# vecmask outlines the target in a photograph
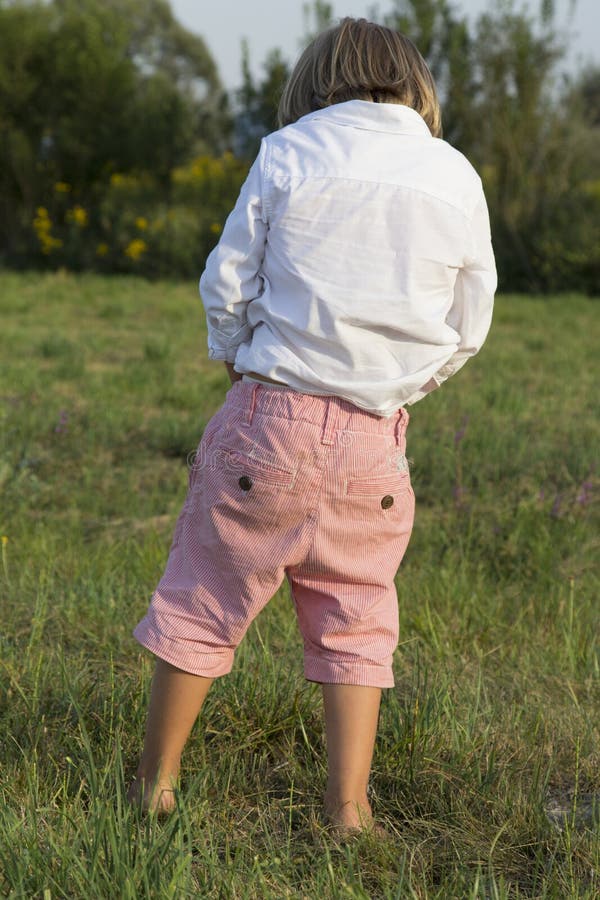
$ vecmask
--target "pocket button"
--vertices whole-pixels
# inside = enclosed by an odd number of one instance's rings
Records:
[[[388,509],[394,504],[394,500],[392,496],[390,495],[386,495],[382,498],[381,503],[381,507],[384,509]]]
[[[239,485],[243,491],[249,491],[251,488],[253,483],[251,478],[245,475],[239,478]]]

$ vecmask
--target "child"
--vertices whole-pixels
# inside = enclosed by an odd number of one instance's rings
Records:
[[[441,140],[440,112],[433,79],[422,57],[407,37],[366,20],[346,18],[316,38],[302,54],[280,99],[280,130],[266,137],[199,283],[208,323],[209,358],[225,361],[232,383],[224,404],[208,424],[189,475],[189,490],[175,529],[166,569],[134,637],[157,656],[144,748],[129,798],[147,810],[166,812],[173,808],[181,752],[214,678],[230,672],[235,650],[250,624],[287,576],[304,643],[305,678],[322,684],[328,763],[324,818],[338,835],[375,827],[367,793],[382,688],[393,687],[392,658],[399,639],[397,597],[393,581],[411,534],[415,502],[405,458],[407,409],[440,385],[480,349],[490,326],[496,278],[487,210],[480,179],[463,156]]]

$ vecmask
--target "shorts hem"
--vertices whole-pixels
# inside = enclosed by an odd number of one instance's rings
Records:
[[[391,668],[370,664],[335,662],[320,658],[310,658],[305,661],[304,672],[306,680],[326,684],[346,684],[356,686],[366,686],[384,688],[391,688],[395,686],[394,676]]]
[[[188,649],[181,641],[166,636],[144,619],[136,627],[132,633],[134,638],[157,657],[188,673],[205,677],[214,678],[229,674],[233,665],[233,652],[228,653],[228,658],[224,660],[222,655],[209,652],[204,653],[196,648],[192,650]]]

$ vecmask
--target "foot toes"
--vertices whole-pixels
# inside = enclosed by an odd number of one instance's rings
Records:
[[[152,790],[145,791],[141,782],[136,779],[131,786],[127,794],[127,799],[132,806],[141,808],[141,812],[155,814],[159,816],[167,816],[176,809],[175,788],[155,786]]]

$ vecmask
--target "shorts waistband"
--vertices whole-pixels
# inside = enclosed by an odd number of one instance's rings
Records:
[[[325,436],[325,443],[330,443],[334,430],[354,431],[363,433],[400,435],[404,434],[410,418],[407,410],[400,406],[397,413],[388,417],[383,417],[361,409],[351,402],[337,396],[300,393],[291,389],[255,381],[239,381],[234,382],[227,395],[227,404],[246,411],[250,420],[255,414],[261,414],[290,419],[301,419],[323,427]]]

